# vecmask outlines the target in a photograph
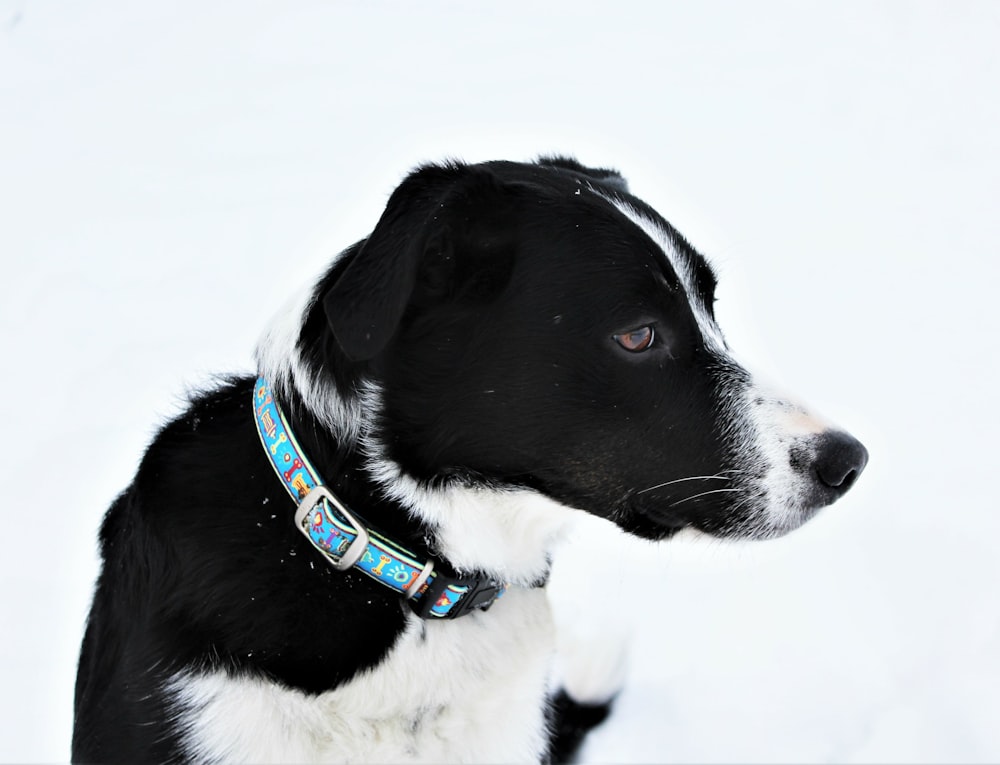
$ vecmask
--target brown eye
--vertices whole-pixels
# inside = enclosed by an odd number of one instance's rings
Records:
[[[614,338],[621,347],[629,352],[638,353],[645,351],[651,346],[655,336],[653,327],[649,326],[644,326],[628,332],[614,335]]]

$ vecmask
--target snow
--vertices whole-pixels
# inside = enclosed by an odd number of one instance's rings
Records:
[[[630,680],[613,716],[584,751],[591,762],[987,762],[1000,760],[1000,563],[994,549],[1000,522],[993,480],[999,377],[996,361],[1000,159],[1000,6],[986,2],[781,3],[529,3],[477,4],[40,2],[0,0],[0,252],[5,268],[0,334],[7,385],[0,465],[7,510],[1,588],[5,614],[0,647],[0,761],[47,762],[67,760],[76,654],[97,565],[95,537],[103,510],[128,481],[156,425],[179,409],[186,388],[206,385],[214,373],[249,369],[252,346],[269,317],[337,251],[370,230],[392,188],[413,164],[446,157],[523,159],[558,151],[622,170],[636,192],[664,213],[721,270],[719,320],[741,356],[862,438],[873,456],[867,472],[846,499],[785,540],[743,545],[687,540],[659,547],[628,541],[590,523],[560,561],[555,584],[580,630],[631,636]]]

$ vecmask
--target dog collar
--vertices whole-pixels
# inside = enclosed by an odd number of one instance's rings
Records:
[[[486,610],[505,593],[506,586],[486,578],[464,578],[447,576],[436,570],[433,559],[421,563],[413,553],[374,530],[359,516],[344,505],[321,481],[298,444],[266,381],[262,377],[257,379],[254,392],[255,421],[264,451],[282,484],[298,505],[293,519],[296,526],[331,566],[340,571],[355,568],[403,596],[420,618],[453,619],[476,610]]]

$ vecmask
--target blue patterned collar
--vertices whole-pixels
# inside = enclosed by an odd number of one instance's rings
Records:
[[[331,566],[340,571],[355,568],[403,596],[419,617],[452,619],[477,610],[486,610],[505,593],[506,585],[484,578],[464,578],[448,576],[436,570],[433,559],[422,562],[412,553],[371,528],[355,513],[347,508],[322,482],[299,446],[266,381],[258,377],[254,393],[255,421],[262,445],[280,481],[298,505],[294,517],[294,523]]]

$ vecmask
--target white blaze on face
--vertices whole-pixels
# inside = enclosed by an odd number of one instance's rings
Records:
[[[723,531],[734,536],[761,538],[778,536],[796,528],[806,521],[816,509],[812,496],[814,481],[810,467],[819,437],[834,430],[802,406],[753,382],[750,375],[731,356],[718,325],[698,296],[693,268],[687,256],[679,251],[669,231],[660,223],[625,202],[592,189],[621,212],[657,244],[679,280],[701,333],[707,351],[719,360],[718,397],[723,425],[723,436],[735,463],[734,486],[742,490],[734,499],[732,521]]]
[[[594,192],[602,196],[651,238],[659,247],[673,271],[677,275],[700,330],[707,348],[721,356],[728,357],[725,343],[720,329],[698,296],[694,274],[686,257],[678,252],[673,239],[660,223],[647,217],[626,202]]]

